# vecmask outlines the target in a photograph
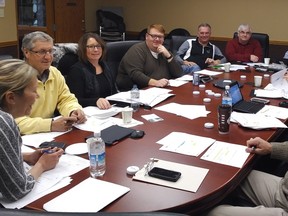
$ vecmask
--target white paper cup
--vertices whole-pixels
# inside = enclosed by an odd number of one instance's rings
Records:
[[[224,71],[226,72],[230,72],[230,68],[231,64],[229,63],[225,64],[224,65]]]
[[[260,87],[262,83],[262,76],[254,76],[254,86],[256,87]]]
[[[264,63],[265,65],[269,65],[270,63],[270,58],[264,58]]]
[[[132,120],[133,110],[131,107],[127,108],[129,107],[125,108],[122,110],[122,119],[124,124],[128,124],[131,123]]]

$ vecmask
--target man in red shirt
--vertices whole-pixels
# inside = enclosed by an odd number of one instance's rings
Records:
[[[252,32],[250,26],[246,24],[241,24],[238,29],[238,37],[235,38],[227,42],[225,53],[226,51],[226,57],[228,61],[233,62],[262,62],[263,60],[262,48],[258,40],[251,38]]]

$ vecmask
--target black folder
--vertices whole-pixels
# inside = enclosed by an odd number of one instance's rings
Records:
[[[113,125],[109,127],[102,130],[101,132],[101,136],[106,145],[114,145],[118,143],[121,140],[131,135],[131,134],[134,130],[134,129],[122,127],[118,125]],[[85,138],[87,139],[93,136],[92,134],[91,136]]]

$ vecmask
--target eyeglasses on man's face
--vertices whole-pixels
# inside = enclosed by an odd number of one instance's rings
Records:
[[[147,33],[150,37],[151,35],[151,38],[154,40],[159,39],[160,40],[164,40],[164,36],[163,35],[159,35]]]
[[[101,49],[102,49],[102,46],[100,45],[87,45],[86,47],[90,50],[95,50],[96,47],[98,49],[96,50]]]
[[[40,57],[43,57],[47,55],[47,54],[51,56],[52,55],[54,54],[56,50],[55,49],[43,50],[36,51],[31,49],[30,51],[29,49],[30,52],[35,54],[36,55]]]

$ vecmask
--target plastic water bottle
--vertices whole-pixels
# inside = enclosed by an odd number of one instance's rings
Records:
[[[95,131],[94,133],[94,137],[88,139],[92,139],[90,140],[89,141],[89,150],[90,156],[89,154],[90,164],[90,175],[94,178],[98,177],[103,176],[106,170],[105,157],[105,142],[102,140],[100,131]]]
[[[139,110],[140,104],[140,92],[137,86],[138,85],[133,85],[133,88],[131,90],[131,107],[132,107],[134,112]]]
[[[230,87],[231,86],[227,85],[226,84],[225,89],[222,96],[222,104],[226,104],[231,106],[232,108],[232,98],[230,92]]]

